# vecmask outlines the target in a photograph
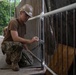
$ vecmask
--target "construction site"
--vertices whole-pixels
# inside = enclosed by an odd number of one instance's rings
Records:
[[[39,37],[39,42],[29,45],[28,46],[30,51],[28,51],[32,56],[34,60],[34,62],[32,66],[28,66],[26,67],[20,68],[20,71],[15,72],[11,70],[10,66],[6,64],[5,59],[5,55],[2,54],[1,48],[1,44],[4,37],[2,34],[0,37],[0,75],[76,75],[76,42],[76,0],[43,0],[21,0],[19,4],[15,7],[15,12],[14,17],[17,18],[18,18],[20,9],[23,5],[28,4],[32,5],[34,10],[33,12],[33,16],[31,18],[30,17],[26,23],[26,33],[25,38],[29,39],[33,37],[35,35]]]

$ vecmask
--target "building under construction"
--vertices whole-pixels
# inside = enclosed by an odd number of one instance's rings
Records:
[[[34,9],[33,16],[31,19],[30,17],[26,24],[27,29],[26,32],[27,33],[25,37],[29,39],[36,35],[39,37],[40,41],[37,43],[30,45],[29,46],[30,52],[34,59],[34,63],[33,66],[27,67],[26,67],[16,74],[21,75],[76,75],[76,55],[75,57],[76,51],[76,19],[76,0],[44,0],[21,0],[21,1],[17,7],[15,9],[15,17],[17,18],[19,14],[19,11],[22,6],[26,4],[28,4],[32,5]],[[7,75],[15,75],[15,72],[14,74],[8,71]],[[4,69],[5,67],[3,66],[1,66],[1,70],[4,72],[5,71]],[[8,70],[10,69],[6,66],[6,69]],[[30,73],[27,72],[30,71]]]

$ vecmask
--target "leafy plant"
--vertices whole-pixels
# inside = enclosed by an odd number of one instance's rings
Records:
[[[2,29],[6,26],[7,26],[9,21],[11,17],[14,17],[15,6],[14,2],[9,2],[10,0],[9,1],[5,0],[1,1],[0,2],[0,36],[2,33]]]

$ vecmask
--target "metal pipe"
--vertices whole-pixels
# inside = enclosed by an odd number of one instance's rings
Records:
[[[39,18],[41,19],[41,38],[40,36],[41,40],[45,41],[44,40],[44,17]],[[43,64],[42,64],[45,59],[43,58],[45,58],[44,53],[45,53],[44,48],[44,44],[41,44],[41,56],[42,54],[41,61],[41,68],[44,69]],[[44,14],[44,0],[42,0],[42,13],[40,14]]]
[[[73,3],[73,4],[60,8],[49,12],[44,14],[41,14],[37,16],[31,18],[27,21],[32,20],[38,18],[43,17],[54,14],[61,12],[67,11],[73,9],[75,9],[76,7],[76,3]]]
[[[44,62],[43,65],[48,71],[54,75],[57,75],[54,71],[49,68]]]
[[[27,50],[30,54],[40,62],[42,61],[34,54],[29,50]]]

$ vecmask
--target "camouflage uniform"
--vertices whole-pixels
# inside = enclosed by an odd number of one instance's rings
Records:
[[[24,67],[28,65],[32,65],[33,63],[33,59],[31,55],[27,52],[28,51],[23,49],[23,45],[19,42],[15,42],[9,41],[11,42],[6,41],[4,42],[3,42],[1,46],[3,54],[6,54],[6,60],[7,64],[11,64],[11,62],[18,63],[19,63],[20,68],[21,67]]]

